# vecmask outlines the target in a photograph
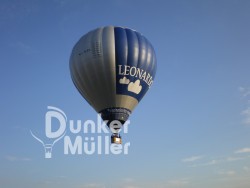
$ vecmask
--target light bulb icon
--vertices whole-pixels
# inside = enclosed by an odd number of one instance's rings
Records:
[[[30,129],[30,132],[33,138],[34,138],[43,145],[45,153],[45,158],[52,158],[52,149],[55,143],[57,142],[65,136],[66,132],[66,124],[67,118],[64,112],[60,109],[52,106],[48,106],[48,111],[45,116],[45,133],[47,138],[51,139],[55,140],[54,141],[50,143],[46,143],[39,138],[35,135],[34,135],[32,131]],[[56,131],[52,131],[52,119],[56,119],[59,123],[59,127]]]

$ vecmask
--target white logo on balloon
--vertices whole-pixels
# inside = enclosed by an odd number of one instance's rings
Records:
[[[140,86],[140,81],[139,79],[134,82],[130,82],[130,80],[124,76],[124,77],[119,80],[120,85],[121,84],[125,84],[128,85],[127,89],[129,89],[127,90],[136,94],[139,94],[141,92],[142,88],[141,84]]]

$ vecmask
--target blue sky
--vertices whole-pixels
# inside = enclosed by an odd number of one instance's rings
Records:
[[[163,1],[143,0],[133,1],[129,0],[91,1],[48,0],[44,1],[9,1],[1,0],[0,5],[0,67],[0,107],[0,129],[0,186],[6,188],[23,187],[52,188],[114,188],[146,188],[150,187],[167,188],[236,188],[249,188],[250,184],[250,81],[249,77],[250,65],[250,11],[250,0],[216,0],[204,1],[193,0]],[[30,135],[30,130],[39,135],[44,134],[44,119],[48,106],[54,106],[63,110],[69,119],[79,120],[96,119],[96,113],[80,95],[75,88],[71,80],[69,70],[69,57],[73,46],[82,35],[95,28],[108,25],[125,26],[143,33],[151,42],[156,50],[158,66],[155,82],[150,90],[132,114],[130,120],[129,133],[124,135],[123,140],[131,143],[128,155],[63,155],[63,142],[59,141],[53,148],[53,159],[44,159],[43,147]]]

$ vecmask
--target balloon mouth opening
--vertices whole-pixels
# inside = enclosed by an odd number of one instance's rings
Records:
[[[99,113],[100,113],[103,120],[108,120],[108,124],[109,124],[113,121],[117,120],[121,122],[123,125],[126,122],[131,113],[131,111],[125,108],[120,108],[114,107],[112,108],[107,108],[103,110],[100,111]]]

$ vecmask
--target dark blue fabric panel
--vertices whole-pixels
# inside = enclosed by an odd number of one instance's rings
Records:
[[[139,102],[148,90],[152,80],[154,79],[156,68],[156,59],[154,50],[152,46],[148,40],[143,36],[139,33],[130,29],[124,28],[114,27],[115,41],[115,46],[116,68],[116,94],[128,95],[137,99]],[[141,88],[136,92],[132,91],[128,89],[130,86],[137,84],[137,88]],[[126,83],[122,83],[122,82],[126,80]]]
[[[116,27],[115,30],[115,50],[116,58],[116,62],[119,62],[120,65],[126,65],[127,63],[128,49],[127,38],[126,31],[122,28]]]
[[[129,29],[126,29],[127,39],[128,50],[127,65],[131,66],[129,67],[135,66],[133,67],[137,67],[138,59],[138,46],[139,46],[137,37],[135,32]]]
[[[119,66],[117,65],[121,65],[124,67],[126,64],[127,66],[128,50],[127,35],[125,30],[122,28],[116,27],[114,28],[115,38],[115,49],[116,67],[116,88],[117,94],[125,94],[127,93],[127,89],[126,85],[123,85],[119,83],[119,80],[122,78],[118,75],[119,71]]]
[[[139,51],[140,49],[139,54],[138,67],[141,67],[143,69],[144,67],[147,55],[147,42],[145,38],[146,37],[144,37],[139,33],[137,33],[137,35],[139,43]]]

